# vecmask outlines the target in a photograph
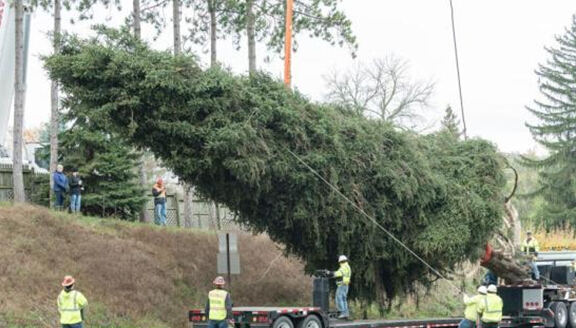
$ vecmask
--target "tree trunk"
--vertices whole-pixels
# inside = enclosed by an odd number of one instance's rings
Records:
[[[193,197],[194,191],[192,186],[186,183],[185,182],[183,186],[184,190],[184,226],[187,228],[191,228],[193,225]]]
[[[209,0],[208,4],[208,8],[210,16],[210,40],[211,52],[210,50],[211,56],[211,67],[214,67],[217,63],[217,23],[216,10],[214,0]]]
[[[256,72],[257,68],[256,63],[256,49],[255,34],[255,30],[254,21],[255,21],[253,9],[254,5],[254,0],[247,0],[246,7],[246,14],[247,24],[246,22],[248,45],[249,74],[251,75]]]
[[[133,10],[132,14],[133,18],[133,25],[134,35],[136,39],[141,39],[141,21],[140,0],[133,0]],[[140,163],[138,169],[140,182],[146,191],[148,182],[145,167],[145,153],[143,153],[140,158]],[[151,222],[147,207],[148,203],[146,202],[143,206],[140,212],[139,218],[140,222]],[[146,192],[145,195],[149,195]]]
[[[494,250],[489,246],[487,246],[486,253],[482,259],[481,264],[484,267],[495,273],[499,278],[503,278],[507,284],[514,284],[521,283],[523,280],[530,279],[531,275],[530,274],[531,270],[529,262],[519,257],[515,258],[500,251]]]
[[[50,166],[49,164],[50,172],[50,202],[53,198],[53,177],[52,172],[56,172],[56,167],[58,163],[58,143],[59,121],[59,105],[58,84],[56,81],[52,81],[51,86],[51,106],[50,129]],[[57,54],[60,50],[61,24],[61,0],[54,0],[54,16],[53,39],[53,43],[54,53]]]
[[[133,22],[134,36],[139,39],[141,38],[141,23],[140,0],[133,0],[133,13],[132,11],[133,18]]]
[[[181,54],[181,44],[180,21],[180,1],[178,0],[173,0],[173,25],[174,51],[174,55],[178,55]]]
[[[24,10],[22,0],[17,0],[14,2],[15,6],[15,87],[14,113],[13,146],[13,179],[14,203],[24,203],[25,201],[22,160],[23,136],[24,97],[24,26],[23,22]]]
[[[521,222],[519,218],[518,213],[514,206],[512,204],[510,200],[504,204],[504,211],[507,220],[510,227],[510,230],[512,234],[512,241],[515,248],[519,248],[521,243]]]
[[[215,216],[217,224],[218,229],[219,231],[222,230],[222,226],[221,222],[220,211],[219,204],[215,202],[213,202],[215,211]]]
[[[147,185],[148,184],[146,171],[145,168],[145,156],[143,153],[140,159],[139,170],[139,176],[140,184],[145,188],[143,189],[148,190]],[[151,222],[149,213],[148,212],[148,202],[146,201],[143,206],[143,207],[140,212],[140,222]],[[148,196],[148,192],[146,192],[145,195]]]

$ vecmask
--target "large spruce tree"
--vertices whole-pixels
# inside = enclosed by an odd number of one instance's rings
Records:
[[[572,20],[572,26],[565,30],[564,34],[556,37],[557,46],[546,49],[550,58],[536,70],[539,80],[540,97],[534,101],[534,105],[526,107],[538,120],[533,124],[526,124],[536,141],[547,149],[550,154],[544,159],[523,158],[523,163],[527,165],[540,168],[540,187],[534,194],[542,195],[545,201],[539,216],[542,224],[548,227],[557,227],[576,226],[576,15]]]
[[[347,254],[353,269],[351,296],[370,301],[383,301],[437,279],[430,270],[364,216],[304,165],[301,160],[309,165],[365,212],[440,272],[446,272],[465,259],[478,259],[486,243],[501,224],[503,175],[495,146],[482,140],[438,142],[436,134],[424,137],[394,129],[391,125],[369,119],[326,105],[312,103],[305,97],[288,89],[280,82],[260,73],[249,76],[235,76],[217,67],[204,71],[189,57],[154,51],[130,39],[129,35],[110,32],[94,40],[67,39],[61,52],[47,59],[46,64],[52,77],[60,82],[67,95],[67,103],[85,105],[91,118],[107,120],[136,146],[149,149],[183,180],[194,185],[200,195],[224,204],[237,214],[237,221],[286,245],[286,250],[305,261],[307,270],[337,267],[338,254]]]

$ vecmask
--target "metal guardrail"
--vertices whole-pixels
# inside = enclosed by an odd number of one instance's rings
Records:
[[[547,251],[543,252],[539,252],[536,262],[545,261],[569,261],[576,260],[576,251]]]

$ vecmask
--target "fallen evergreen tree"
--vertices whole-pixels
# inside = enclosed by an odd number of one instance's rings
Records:
[[[427,285],[436,278],[426,267],[392,240],[304,166],[290,152],[294,153],[420,256],[441,272],[447,272],[457,263],[467,259],[476,260],[482,255],[484,246],[501,224],[503,175],[497,152],[493,145],[483,140],[460,141],[445,133],[423,136],[401,131],[380,122],[355,115],[343,109],[314,103],[266,75],[257,73],[254,77],[235,76],[222,69],[201,70],[193,58],[182,56],[174,58],[168,53],[153,51],[117,31],[101,31],[97,39],[83,40],[71,37],[65,40],[60,54],[45,58],[51,76],[59,81],[66,95],[68,107],[96,120],[107,120],[135,146],[151,150],[182,179],[195,186],[200,194],[224,204],[237,213],[237,220],[257,232],[264,232],[305,261],[307,269],[335,268],[337,256],[342,253],[349,256],[353,272],[351,296],[367,301],[384,302],[399,294],[413,291],[420,284]],[[277,272],[278,280],[282,281],[282,272]]]

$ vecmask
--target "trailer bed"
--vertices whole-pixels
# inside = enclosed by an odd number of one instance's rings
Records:
[[[462,319],[454,317],[450,318],[416,319],[394,319],[390,320],[386,319],[376,320],[340,320],[331,318],[318,307],[234,307],[232,311],[236,327],[274,327],[274,323],[278,318],[283,317],[289,318],[294,324],[293,327],[297,328],[299,322],[310,316],[315,316],[320,320],[318,328],[456,328]],[[189,318],[194,328],[203,328],[207,327],[207,319],[204,311],[199,309],[189,311]]]
[[[413,328],[421,328],[444,327],[457,327],[462,318],[441,318],[431,319],[425,318],[427,319],[395,319],[387,320],[389,319],[373,320],[356,320],[352,321],[344,320],[330,320],[330,327],[335,328]]]

